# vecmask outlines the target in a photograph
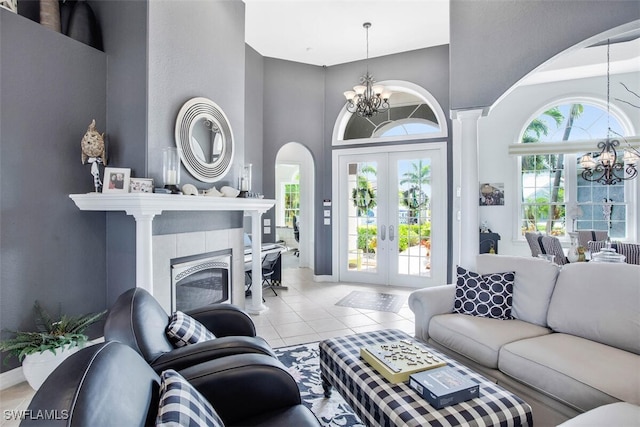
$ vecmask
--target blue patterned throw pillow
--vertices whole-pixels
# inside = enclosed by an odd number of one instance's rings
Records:
[[[203,426],[212,427],[224,427],[224,424],[210,403],[190,384],[179,374],[174,370],[162,371],[161,377],[160,396],[157,418],[156,416],[156,426],[167,427],[199,427]]]
[[[180,311],[176,311],[171,317],[170,322],[166,329],[166,333],[169,340],[177,347],[182,347],[191,344],[207,341],[216,338],[214,334],[209,331],[205,326],[190,316]]]
[[[458,266],[457,271],[456,293],[453,312],[462,314],[499,319],[511,319],[513,286],[515,273],[511,272],[495,273],[483,275],[470,271]]]

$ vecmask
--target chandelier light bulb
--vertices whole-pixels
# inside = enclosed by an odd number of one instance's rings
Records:
[[[367,89],[366,86],[362,85],[358,85],[353,87],[354,90],[357,95],[363,95]]]
[[[611,165],[616,159],[616,157],[614,153],[610,151],[606,151],[602,153],[600,157],[603,164],[607,165]]]
[[[596,164],[591,155],[585,154],[587,155],[582,156],[580,160],[580,163],[581,167],[586,169],[590,168],[594,168]]]
[[[344,94],[345,98],[349,101],[351,101],[355,98],[356,94],[354,91],[345,91]]]

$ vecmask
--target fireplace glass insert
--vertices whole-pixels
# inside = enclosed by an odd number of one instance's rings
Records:
[[[231,292],[231,250],[225,250],[178,258],[171,260],[172,294],[172,311],[185,311],[216,303],[229,303]]]

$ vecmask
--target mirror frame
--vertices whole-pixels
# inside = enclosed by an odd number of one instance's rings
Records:
[[[177,116],[175,128],[175,142],[182,162],[188,171],[197,179],[204,182],[217,182],[225,176],[231,167],[235,151],[233,133],[227,117],[220,107],[208,98],[200,97],[195,97],[184,103]],[[223,140],[223,148],[221,156],[214,163],[205,163],[195,154],[191,145],[191,140],[195,124],[202,118],[211,120],[219,125]]]

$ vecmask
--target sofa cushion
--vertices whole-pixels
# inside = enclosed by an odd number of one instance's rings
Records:
[[[513,291],[513,298],[512,317],[541,326],[547,326],[547,311],[559,271],[557,266],[544,260],[531,257],[524,257],[484,254],[477,256],[477,270],[479,274],[486,274],[498,271],[515,271],[515,277]]]
[[[463,314],[499,319],[511,319],[512,297],[514,277],[513,272],[506,272],[481,275],[458,266],[457,271],[456,293],[453,312]]]
[[[429,335],[432,340],[456,352],[489,368],[498,369],[498,352],[502,346],[516,340],[548,334],[550,331],[546,328],[535,325],[518,320],[502,320],[458,314],[445,314],[434,316],[429,324]]]
[[[640,407],[626,402],[619,402],[606,405],[604,405],[579,415],[559,425],[558,427],[563,427],[608,426],[636,426],[640,425]]]
[[[640,353],[640,266],[621,263],[577,263],[564,266],[559,276],[549,307],[548,324],[554,331],[574,335],[636,353]]]
[[[636,404],[640,403],[640,378],[637,374],[640,370],[640,356],[586,339],[566,334],[554,333],[547,335],[514,342],[506,345],[501,349],[499,357],[499,369],[504,373],[530,386],[541,390],[562,401],[566,402],[583,411],[619,400],[627,401]]]
[[[176,311],[171,317],[170,322],[166,329],[167,336],[172,343],[177,347],[181,347],[206,341],[217,338],[214,334],[207,330],[207,328],[199,322],[190,316],[180,311]]]
[[[190,384],[179,374],[174,370],[170,369],[161,373],[161,378],[160,397],[158,413],[156,420],[156,426],[161,426],[165,427],[174,426],[198,426],[223,427],[224,425],[216,412],[208,401]]]

